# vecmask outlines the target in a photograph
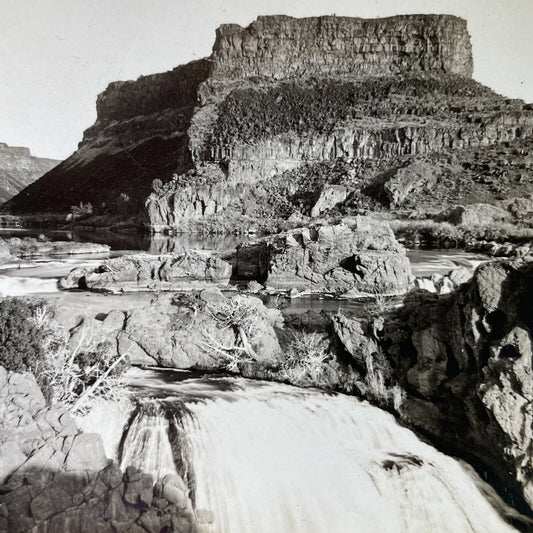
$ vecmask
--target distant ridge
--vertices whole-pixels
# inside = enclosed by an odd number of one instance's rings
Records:
[[[4,143],[0,143],[0,203],[4,203],[43,175],[57,165],[60,161],[51,159],[32,156],[29,148],[23,147],[11,147]]]

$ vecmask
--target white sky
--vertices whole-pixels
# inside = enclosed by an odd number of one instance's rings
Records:
[[[63,159],[75,150],[84,130],[95,121],[95,98],[111,81],[137,78],[141,75],[169,70],[178,65],[210,54],[216,27],[223,23],[235,22],[246,26],[259,15],[284,14],[298,17],[331,14],[366,17],[386,16],[404,13],[446,13],[466,17],[472,38],[475,69],[474,78],[507,96],[533,102],[533,70],[531,63],[533,28],[533,0],[327,0],[187,0],[0,0],[0,141],[15,146],[29,146],[35,155]]]

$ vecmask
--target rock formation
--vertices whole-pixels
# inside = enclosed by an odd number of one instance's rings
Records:
[[[33,375],[8,372],[0,366],[0,531],[18,532],[29,531],[56,532],[110,532],[114,531],[147,532],[173,531],[177,533],[191,533],[196,531],[196,520],[188,490],[183,480],[176,475],[170,475],[154,484],[152,477],[130,466],[123,473],[118,466],[106,458],[101,437],[96,434],[82,433],[65,407],[47,405]]]
[[[32,238],[28,237],[21,239],[17,237],[13,237],[8,239],[0,239],[0,252],[6,250],[4,255],[8,255],[18,258],[30,258],[49,257],[69,255],[81,255],[88,254],[107,255],[110,250],[110,246],[105,244],[69,241],[50,241],[45,238],[41,239]]]
[[[34,182],[58,164],[60,161],[56,160],[32,156],[30,150],[24,147],[11,147],[4,143],[0,143],[0,204],[5,202],[17,194],[26,187]]]
[[[214,283],[224,285],[228,284],[232,271],[231,265],[225,261],[213,256],[209,253],[198,251],[189,251],[182,254],[170,254],[154,256],[147,254],[126,255],[122,257],[111,259],[96,267],[78,267],[72,270],[67,277],[61,279],[59,285],[64,289],[81,288],[99,292],[122,292],[146,290],[173,290],[197,288]]]
[[[116,347],[117,356],[127,355],[132,363],[138,365],[157,365],[170,368],[215,370],[223,368],[227,365],[232,351],[240,349],[242,338],[239,329],[239,316],[245,314],[253,318],[253,325],[246,336],[245,342],[249,346],[252,359],[261,362],[273,362],[282,354],[274,327],[283,325],[283,318],[278,310],[266,308],[259,298],[245,295],[224,296],[219,290],[212,286],[196,293],[176,295],[159,295],[149,305],[137,307],[127,312],[115,310],[107,314],[78,316],[68,308],[56,309],[56,319],[69,333],[71,344],[75,345],[80,342],[89,342],[82,348],[90,349],[95,338],[100,342],[109,341],[111,346]]]
[[[470,40],[464,20],[449,15],[410,15],[371,20],[330,16],[300,19],[283,16],[260,17],[245,29],[234,24],[219,27],[211,57],[184,65],[166,73],[142,77],[136,81],[114,82],[97,99],[97,122],[87,130],[77,152],[7,205],[13,213],[66,212],[73,205],[90,202],[96,213],[110,213],[124,217],[144,212],[146,225],[152,230],[189,231],[203,224],[232,232],[237,225],[265,229],[269,219],[287,219],[297,208],[314,167],[343,161],[349,168],[338,184],[326,171],[317,185],[349,185],[346,196],[376,198],[372,191],[382,186],[388,172],[396,171],[420,157],[504,143],[523,142],[533,129],[533,111],[521,101],[505,99],[470,79],[473,67]],[[422,179],[416,165],[398,176],[387,188],[393,205],[404,200]],[[357,177],[363,160],[379,162],[370,185]],[[305,169],[301,184],[291,183],[294,169]],[[343,199],[326,209],[319,206],[311,215],[321,215]],[[424,187],[439,179],[423,177]]]
[[[404,247],[397,242],[389,226],[385,223],[366,217],[357,217],[354,221],[331,226],[326,225],[309,228],[302,228],[264,238],[255,242],[242,244],[237,249],[235,275],[236,279],[253,279],[274,288],[308,290],[315,292],[327,292],[339,295],[350,295],[383,293],[388,294],[401,294],[407,292],[410,286],[411,269]]]
[[[344,347],[358,364],[366,357],[384,353],[393,366],[395,378],[408,393],[400,412],[404,420],[433,438],[442,446],[475,460],[525,499],[529,506],[533,506],[532,459],[533,434],[531,401],[533,397],[532,336],[533,321],[531,307],[533,292],[533,262],[516,260],[485,263],[478,268],[472,279],[450,294],[440,296],[417,290],[408,296],[403,307],[389,316],[377,321],[359,318],[336,320],[335,330]],[[512,502],[519,506],[519,498]]]

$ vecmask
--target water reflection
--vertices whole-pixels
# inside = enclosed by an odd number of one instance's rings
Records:
[[[43,235],[53,241],[61,240],[79,242],[91,242],[101,244],[108,244],[112,250],[140,250],[155,254],[181,252],[191,249],[218,250],[228,250],[234,248],[246,238],[242,236],[226,235],[180,235],[176,236],[156,235],[138,232],[120,233],[104,230],[62,230],[15,228],[0,228],[0,237],[4,238],[19,237],[36,237]]]

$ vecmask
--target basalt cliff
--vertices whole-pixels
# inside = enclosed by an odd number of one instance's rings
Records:
[[[4,143],[0,143],[0,203],[4,203],[58,164],[57,160],[36,157],[31,155],[30,149],[23,147],[11,147]]]
[[[505,196],[512,187],[514,195],[531,190],[533,108],[519,100],[508,100],[472,79],[473,61],[466,21],[449,15],[409,15],[378,19],[365,19],[330,16],[300,19],[283,16],[260,17],[247,28],[232,24],[219,27],[211,57],[133,81],[111,83],[97,99],[97,122],[85,132],[77,152],[5,206],[11,213],[68,212],[73,204],[90,203],[96,214],[108,213],[125,218],[142,214],[143,223],[153,231],[206,229],[229,230],[260,230],[292,216],[321,216],[338,207],[345,214],[415,205],[466,203]],[[489,167],[497,163],[499,179],[485,179]]]

